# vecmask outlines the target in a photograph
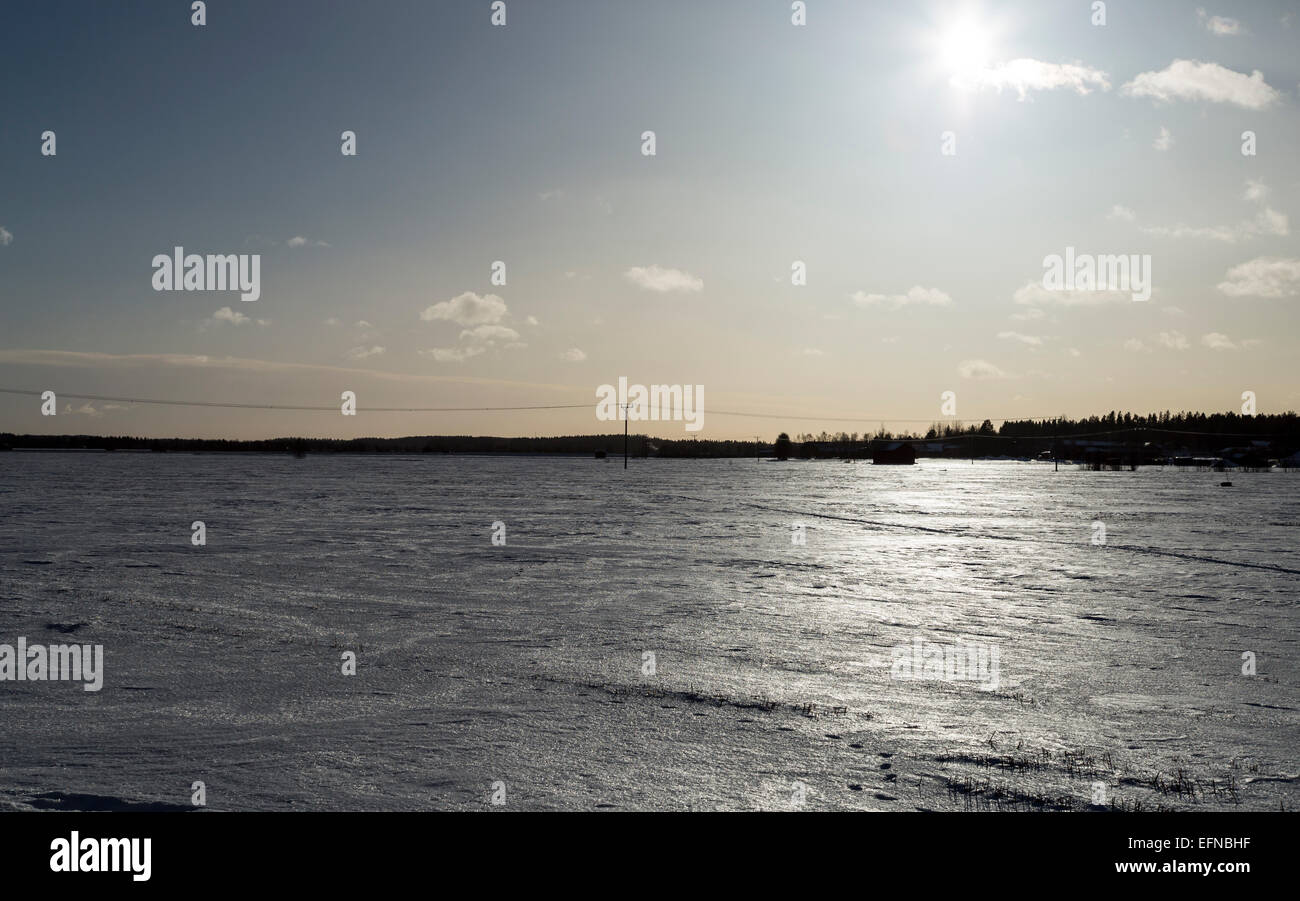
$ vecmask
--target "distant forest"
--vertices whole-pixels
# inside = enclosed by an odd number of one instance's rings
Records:
[[[700,458],[771,456],[779,443],[781,452],[798,457],[862,456],[881,442],[907,441],[916,443],[921,455],[1030,456],[1065,441],[1074,444],[1083,439],[1206,451],[1264,441],[1278,454],[1300,450],[1300,418],[1293,412],[1247,416],[1230,413],[1165,412],[1145,415],[1115,412],[1081,419],[1009,420],[997,428],[987,419],[981,425],[937,422],[924,432],[891,433],[882,428],[874,432],[806,433],[759,441],[669,439],[633,434],[627,444],[633,457]],[[621,456],[625,443],[623,434],[535,437],[416,436],[396,438],[330,439],[291,437],[251,441],[177,438],[157,439],[121,436],[60,435],[20,435],[0,432],[0,450],[36,449],[174,452],[184,453],[237,452],[296,454],[568,454]]]

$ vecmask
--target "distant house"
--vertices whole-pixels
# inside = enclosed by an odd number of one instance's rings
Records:
[[[916,463],[916,451],[910,443],[904,442],[893,442],[873,448],[873,465],[911,465]]]

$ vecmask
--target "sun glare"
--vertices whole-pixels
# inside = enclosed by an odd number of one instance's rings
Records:
[[[958,75],[983,68],[990,63],[994,52],[992,36],[987,26],[971,15],[954,21],[944,28],[938,39],[938,54],[941,65],[952,75]]]

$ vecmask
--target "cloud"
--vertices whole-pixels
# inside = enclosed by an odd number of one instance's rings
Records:
[[[1000,93],[1005,89],[1014,89],[1023,102],[1031,91],[1053,90],[1062,88],[1072,90],[1081,95],[1086,95],[1096,88],[1106,92],[1111,86],[1106,73],[1080,64],[1057,64],[1026,58],[1021,58],[954,75],[950,81],[953,86],[969,91],[991,88]]]
[[[335,327],[341,325],[341,321],[335,317],[331,317],[324,320],[324,324],[328,326]]]
[[[1190,226],[1182,223],[1172,226],[1139,226],[1143,233],[1159,237],[1178,239],[1204,239],[1232,243],[1260,236],[1286,236],[1290,233],[1288,216],[1265,205],[1253,218],[1226,226]],[[1262,180],[1248,180],[1242,198],[1249,202],[1263,203],[1268,194],[1268,189]]]
[[[644,289],[661,293],[674,292],[700,292],[704,286],[702,279],[682,270],[661,267],[657,265],[651,265],[647,267],[632,267],[624,272],[624,277],[629,281]]]
[[[213,324],[221,322],[228,322],[237,326],[247,324],[253,320],[228,306],[216,311],[213,315],[206,323]]]
[[[467,359],[484,353],[486,348],[482,347],[466,347],[454,348],[435,348],[425,351],[419,351],[419,355],[431,357],[438,362],[462,362]]]
[[[498,323],[508,314],[508,307],[504,300],[498,296],[491,294],[480,296],[472,292],[465,292],[450,300],[440,302],[426,308],[420,315],[422,321],[449,320],[463,326],[472,326]]]
[[[943,291],[936,288],[927,288],[917,285],[909,289],[906,294],[894,295],[870,294],[860,290],[849,296],[857,306],[865,307],[879,305],[888,305],[895,309],[910,305],[948,306],[952,303],[951,297]]]
[[[302,236],[294,236],[287,241],[286,245],[291,248],[297,248],[305,246],[312,246],[329,247],[330,245],[323,241],[314,241]]]
[[[13,242],[13,234],[1,225],[0,227],[0,246],[7,246]]]
[[[1114,205],[1107,215],[1107,219],[1129,221],[1135,221],[1136,217],[1136,213],[1130,208],[1120,205]]]
[[[1231,103],[1247,109],[1262,110],[1277,102],[1280,96],[1279,92],[1265,83],[1262,73],[1258,69],[1248,76],[1213,63],[1203,63],[1195,60],[1175,59],[1165,70],[1140,73],[1121,89],[1126,96],[1147,97],[1164,102],[1179,100]]]
[[[820,357],[825,356],[825,351],[818,348],[813,348],[804,348],[801,352],[803,356]]]
[[[358,346],[347,351],[346,355],[349,359],[358,360],[363,360],[373,356],[378,356],[382,355],[386,352],[386,348],[382,346],[372,346],[368,348],[364,346]]]
[[[1153,142],[1153,146],[1156,150],[1164,152],[1168,150],[1174,143],[1171,133],[1167,127],[1161,126],[1159,134]]]
[[[956,369],[961,377],[967,379],[984,380],[1008,378],[1008,374],[997,366],[981,359],[963,360]]]
[[[1013,321],[1033,321],[1045,319],[1047,315],[1045,311],[1038,307],[1030,306],[1023,310],[1015,313],[1010,314],[1008,318]]]
[[[1243,196],[1245,200],[1255,202],[1261,202],[1267,197],[1269,192],[1267,187],[1262,180],[1254,179],[1246,181],[1246,188]]]
[[[512,342],[517,341],[520,336],[518,332],[511,328],[499,325],[481,325],[471,329],[462,331],[460,335],[461,340],[479,344],[490,345],[498,341]]]
[[[997,337],[1001,339],[1012,340],[1031,346],[1041,346],[1043,343],[1043,337],[1028,335],[1013,331],[1003,331],[998,333]]]
[[[1246,32],[1239,21],[1232,18],[1208,15],[1203,7],[1196,10],[1198,19],[1210,33],[1219,36],[1237,36]]]
[[[499,324],[483,324],[461,331],[458,346],[431,349],[418,352],[439,362],[461,362],[480,355],[499,344],[506,348],[521,348],[527,346],[518,341],[520,334],[513,329]]]
[[[91,403],[87,402],[78,408],[73,408],[70,404],[66,404],[63,413],[73,415],[86,415],[92,418],[98,418],[104,415],[102,411],[93,407]]]
[[[1201,338],[1201,343],[1206,347],[1215,350],[1234,350],[1239,348],[1226,334],[1215,332],[1205,334]]]
[[[1181,332],[1175,331],[1161,332],[1157,335],[1156,340],[1159,345],[1168,349],[1179,350],[1184,350],[1188,349],[1190,345],[1187,339]]]
[[[1127,339],[1122,346],[1127,350],[1133,352],[1140,352],[1145,351],[1148,349],[1140,339]]]
[[[1175,305],[1162,306],[1161,311],[1170,315],[1182,315],[1186,312],[1181,308]]]
[[[1236,297],[1249,296],[1275,298],[1300,294],[1300,259],[1259,257],[1231,268],[1217,288],[1221,293]]]
[[[579,348],[572,348],[560,354],[560,358],[565,361],[577,363],[587,360],[587,354]]]
[[[1054,305],[1067,307],[1082,306],[1096,306],[1111,303],[1132,301],[1132,292],[1112,290],[1106,291],[1094,290],[1055,291],[1044,288],[1040,280],[1027,283],[1015,291],[1013,298],[1014,303],[1025,306],[1046,305]]]
[[[540,324],[538,320],[535,316],[529,315],[525,321],[527,325],[533,326],[537,326]]]

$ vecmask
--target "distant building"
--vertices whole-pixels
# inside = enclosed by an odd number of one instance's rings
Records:
[[[910,443],[904,442],[893,442],[873,448],[873,464],[880,465],[911,465],[916,463],[916,451]]]

